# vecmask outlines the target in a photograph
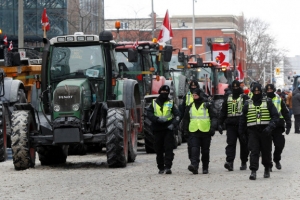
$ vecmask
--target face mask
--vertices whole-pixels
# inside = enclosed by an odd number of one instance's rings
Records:
[[[260,94],[254,94],[253,92],[253,96],[252,99],[254,102],[257,101],[261,100],[262,96],[261,92]]]
[[[275,96],[274,92],[267,92],[267,97],[272,98],[276,97]]]
[[[197,88],[190,88],[190,92],[193,93],[193,91]]]
[[[159,95],[160,99],[165,100],[167,99],[169,94],[167,93],[162,93]]]

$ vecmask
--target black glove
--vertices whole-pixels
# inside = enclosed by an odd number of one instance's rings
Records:
[[[216,135],[215,134],[215,129],[211,128],[210,127],[209,134],[212,136]]]
[[[272,131],[272,128],[269,126],[268,126],[261,132],[265,135],[269,135],[267,136],[271,135]]]
[[[165,123],[167,120],[167,118],[165,117],[158,117],[157,122],[161,123]]]
[[[286,131],[285,132],[287,136],[290,132],[290,129],[292,128],[286,128]]]
[[[174,129],[174,125],[172,124],[167,127],[169,130],[173,130]]]
[[[218,128],[219,133],[222,135],[223,133],[223,129],[221,125],[219,125]]]

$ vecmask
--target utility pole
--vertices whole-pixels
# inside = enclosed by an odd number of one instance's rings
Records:
[[[23,19],[23,15],[24,17],[23,10],[23,0],[18,0],[18,23],[19,21],[18,28],[18,47],[19,49],[24,47],[24,36]]]
[[[272,54],[269,56],[271,57],[270,60],[270,64],[271,76],[270,74],[271,77],[270,81],[271,85],[273,81],[272,82],[273,76],[272,63]]]
[[[193,30],[192,34],[193,40],[193,44],[192,45],[193,49],[192,52],[194,56],[195,54],[195,19],[194,8],[194,4],[196,0],[192,0],[193,2],[193,23],[192,21],[193,25]]]
[[[151,15],[152,19],[152,39],[155,37],[154,32],[155,26],[155,22],[154,19],[155,21],[154,15],[154,11],[153,0],[152,1],[152,11]]]

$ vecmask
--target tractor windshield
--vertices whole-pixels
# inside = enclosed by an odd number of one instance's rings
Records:
[[[50,75],[51,79],[71,78],[75,78],[79,76],[84,76],[88,77],[101,78],[105,77],[105,67],[103,61],[104,60],[101,46],[97,45],[86,46],[86,43],[85,46],[81,46],[59,47],[55,46],[52,50]]]

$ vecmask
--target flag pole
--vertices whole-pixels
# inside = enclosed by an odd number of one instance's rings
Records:
[[[43,28],[44,32],[44,38],[46,38],[46,27]]]

